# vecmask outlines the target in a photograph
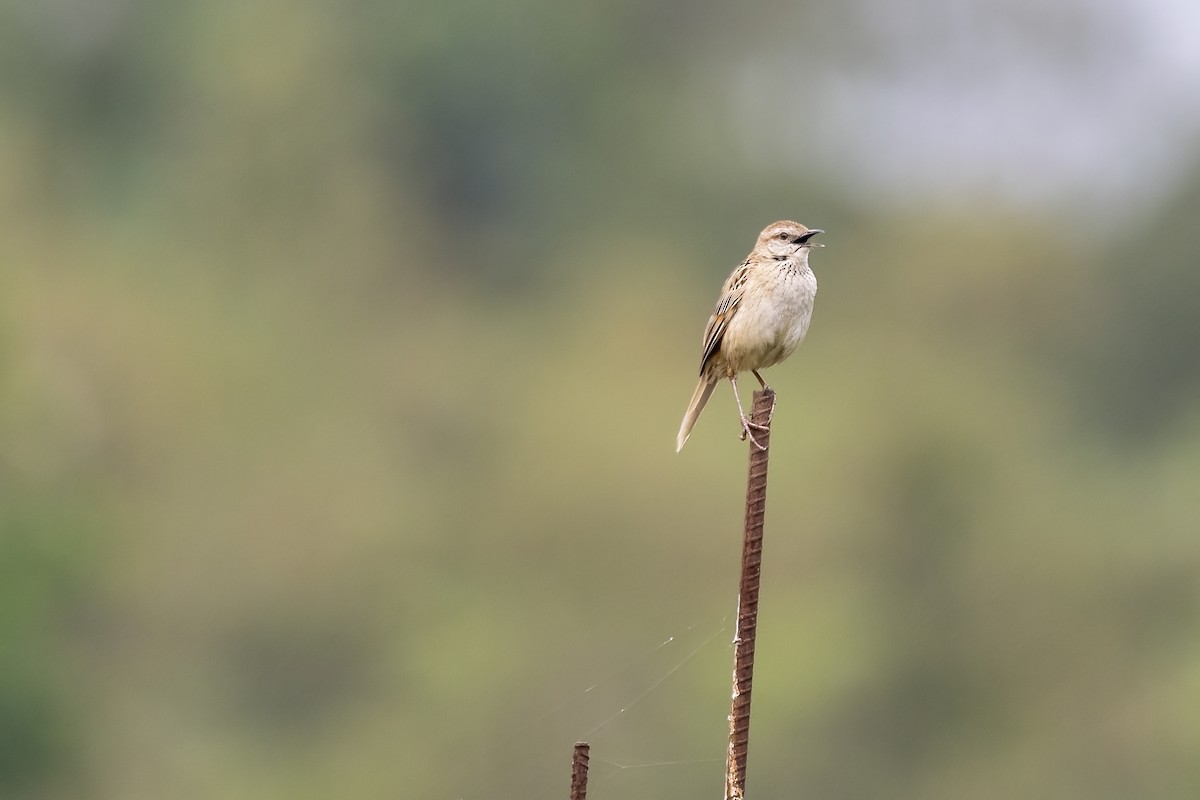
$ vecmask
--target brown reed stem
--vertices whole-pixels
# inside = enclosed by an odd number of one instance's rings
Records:
[[[743,550],[739,591],[737,629],[734,641],[734,664],[725,793],[725,800],[743,800],[746,779],[751,702],[766,496],[770,432],[769,428],[775,401],[773,390],[755,391],[751,419],[754,435],[762,449],[749,442],[750,451]]]
[[[572,764],[571,789],[570,800],[585,800],[587,789],[590,745],[586,742],[580,741],[575,744],[574,748]]]

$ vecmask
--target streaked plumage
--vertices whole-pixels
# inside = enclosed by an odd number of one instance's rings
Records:
[[[793,221],[779,221],[764,229],[748,257],[729,275],[704,333],[699,382],[682,422],[677,439],[677,451],[681,450],[692,430],[698,417],[720,380],[729,378],[737,398],[736,377],[740,372],[751,371],[765,388],[766,384],[757,371],[781,362],[794,352],[806,335],[817,289],[816,279],[808,265],[809,250],[817,245],[809,240],[823,231],[806,227]],[[737,399],[743,432],[753,440],[749,423]]]

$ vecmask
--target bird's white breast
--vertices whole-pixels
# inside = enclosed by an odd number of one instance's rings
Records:
[[[747,281],[746,291],[736,315],[730,320],[721,349],[728,367],[736,372],[769,367],[790,356],[803,340],[809,327],[817,286],[815,276],[805,261],[785,265],[763,264],[755,280]]]

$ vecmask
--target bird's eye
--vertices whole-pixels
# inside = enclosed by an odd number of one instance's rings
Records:
[[[787,233],[785,232],[781,232],[775,237],[781,240],[785,240],[789,238]]]

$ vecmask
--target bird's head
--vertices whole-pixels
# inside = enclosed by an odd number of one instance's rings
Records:
[[[824,246],[812,241],[813,236],[825,232],[820,229],[810,229],[803,225],[793,221],[786,220],[776,222],[766,227],[759,236],[756,249],[763,254],[776,259],[796,258],[802,254],[806,255],[810,248]]]

